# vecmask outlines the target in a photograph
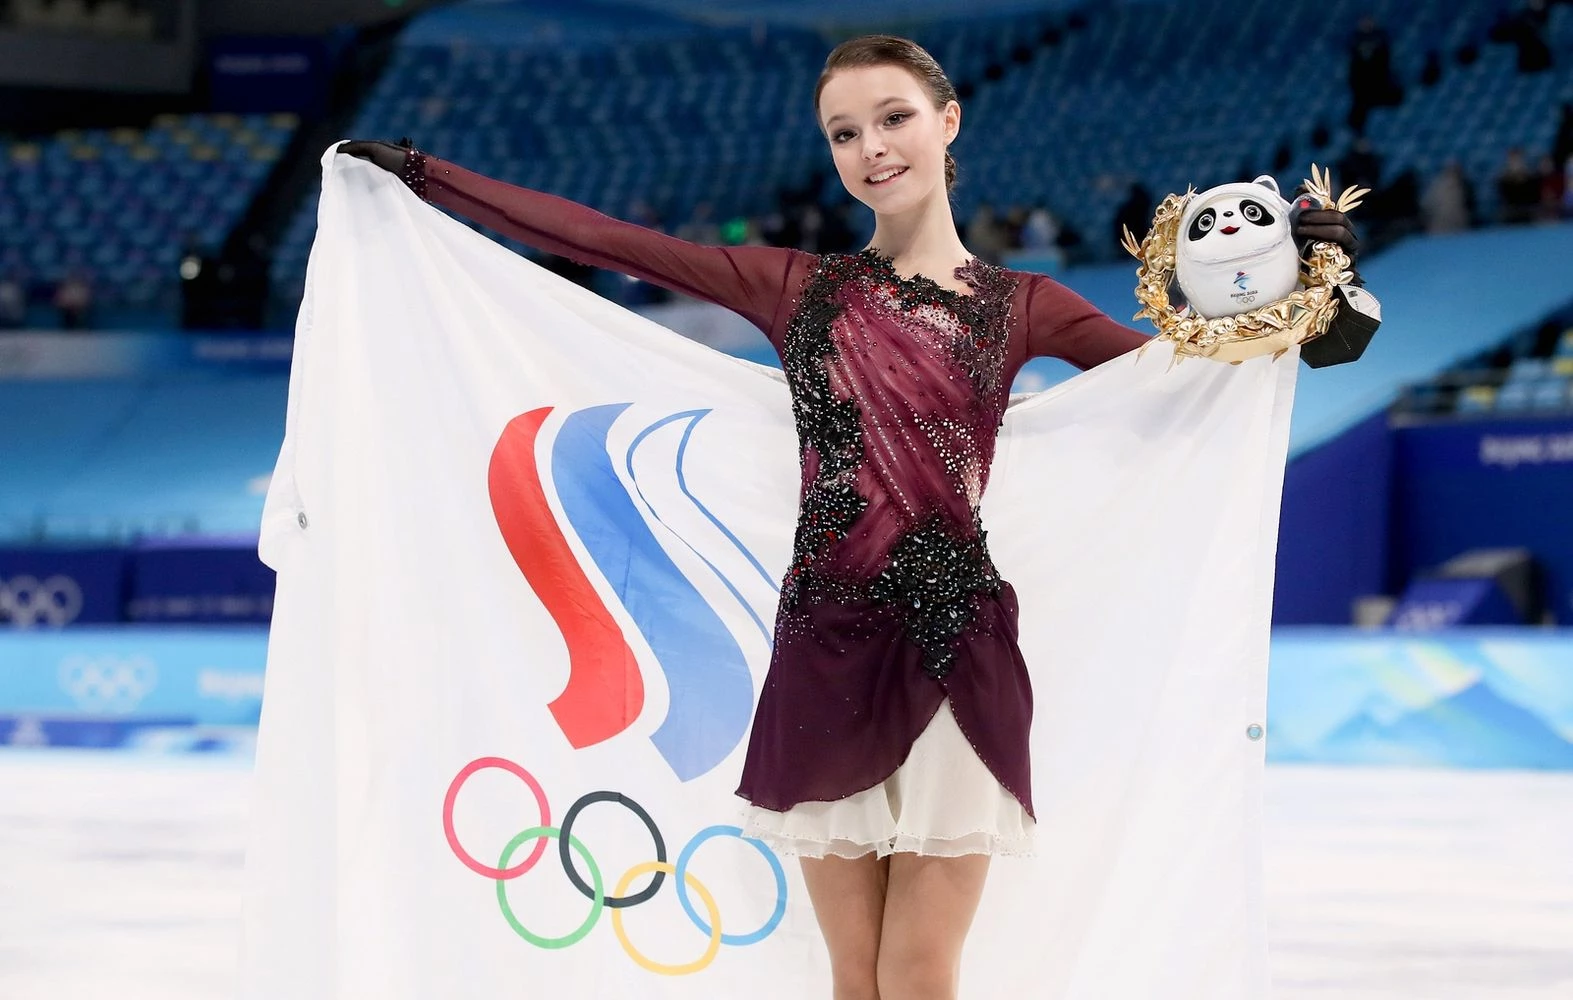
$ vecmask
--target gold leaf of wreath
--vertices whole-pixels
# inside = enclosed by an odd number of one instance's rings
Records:
[[[1184,195],[1170,194],[1158,205],[1150,231],[1139,244],[1127,226],[1123,232],[1122,245],[1139,262],[1135,296],[1142,307],[1132,319],[1150,319],[1159,331],[1157,339],[1175,342],[1177,360],[1187,356],[1206,357],[1235,364],[1263,354],[1277,354],[1326,333],[1339,307],[1333,288],[1352,279],[1350,259],[1336,243],[1314,243],[1301,280],[1304,287],[1279,300],[1241,315],[1208,319],[1195,314],[1179,315],[1170,300],[1170,288],[1175,272],[1179,222],[1196,189],[1189,187]],[[1331,194],[1331,174],[1313,164],[1306,189],[1322,208],[1346,212],[1358,206],[1368,189],[1349,187],[1336,199]]]

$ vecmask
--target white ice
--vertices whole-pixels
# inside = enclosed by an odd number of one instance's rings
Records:
[[[1266,878],[1276,1000],[1568,1000],[1573,997],[1573,774],[1299,767],[1268,769]],[[92,752],[0,751],[0,998],[7,1000],[225,1000],[232,996],[250,762],[243,757],[159,756]]]

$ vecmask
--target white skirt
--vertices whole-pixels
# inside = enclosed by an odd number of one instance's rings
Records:
[[[874,851],[880,857],[897,852],[936,856],[1032,854],[1035,822],[982,763],[956,722],[947,698],[914,744],[907,759],[882,783],[835,801],[800,803],[783,812],[747,805],[741,824],[745,836],[759,839],[779,854],[818,858],[830,855],[854,859]]]

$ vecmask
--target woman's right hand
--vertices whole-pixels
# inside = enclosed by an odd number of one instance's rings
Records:
[[[403,139],[401,145],[383,141],[363,140],[350,140],[343,143],[338,147],[338,152],[362,158],[385,170],[398,176],[402,175],[409,143],[409,139]]]

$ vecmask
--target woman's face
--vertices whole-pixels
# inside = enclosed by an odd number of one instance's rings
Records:
[[[954,100],[937,110],[924,85],[903,67],[889,65],[839,70],[822,89],[818,113],[839,175],[848,192],[878,213],[895,214],[917,206],[936,193],[945,197],[944,152],[959,130],[960,107]]]

